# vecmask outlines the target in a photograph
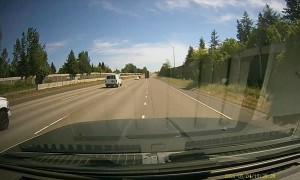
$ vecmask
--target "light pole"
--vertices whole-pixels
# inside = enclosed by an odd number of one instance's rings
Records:
[[[176,48],[172,45],[168,44],[169,46],[173,48],[173,55],[174,67],[175,69],[175,52],[174,48]]]

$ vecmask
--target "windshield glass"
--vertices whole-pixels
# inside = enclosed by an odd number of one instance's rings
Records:
[[[114,74],[113,76],[107,76],[106,79],[115,79],[115,78]]]
[[[81,167],[85,169],[110,167],[113,172],[128,173],[134,170],[146,173],[146,169],[171,171],[179,168],[192,168],[214,169],[241,163],[251,163],[262,159],[267,160],[294,152],[299,147],[300,97],[300,0],[219,1],[193,0],[180,1],[176,0],[131,1],[101,0],[78,1],[64,0],[26,1],[8,0],[1,2],[0,13],[0,121],[0,161],[18,166],[68,169]],[[120,172],[114,166],[132,168]]]

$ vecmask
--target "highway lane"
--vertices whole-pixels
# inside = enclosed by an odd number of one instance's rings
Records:
[[[122,87],[116,88],[105,88],[104,84],[57,94],[19,104],[11,107],[12,114],[9,128],[5,131],[0,132],[1,151],[15,144],[62,126],[78,122],[115,119],[133,119],[154,118],[177,117],[202,117],[226,119],[231,119],[232,111],[223,113],[180,91],[154,78],[149,79],[133,80],[125,80]],[[240,114],[237,110],[234,114]]]

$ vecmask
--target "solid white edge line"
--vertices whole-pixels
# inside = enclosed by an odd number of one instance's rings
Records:
[[[232,118],[215,109],[198,100],[184,93],[169,85],[164,82],[160,81],[163,83],[174,90],[190,98],[206,107],[223,116],[231,120],[232,120]]]
[[[70,115],[67,115],[59,119],[47,126],[46,126],[38,131],[33,134],[37,134],[42,131],[49,127],[62,120],[69,116]]]

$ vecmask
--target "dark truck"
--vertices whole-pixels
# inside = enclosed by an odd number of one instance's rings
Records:
[[[146,71],[145,74],[145,78],[149,78],[149,71]]]

